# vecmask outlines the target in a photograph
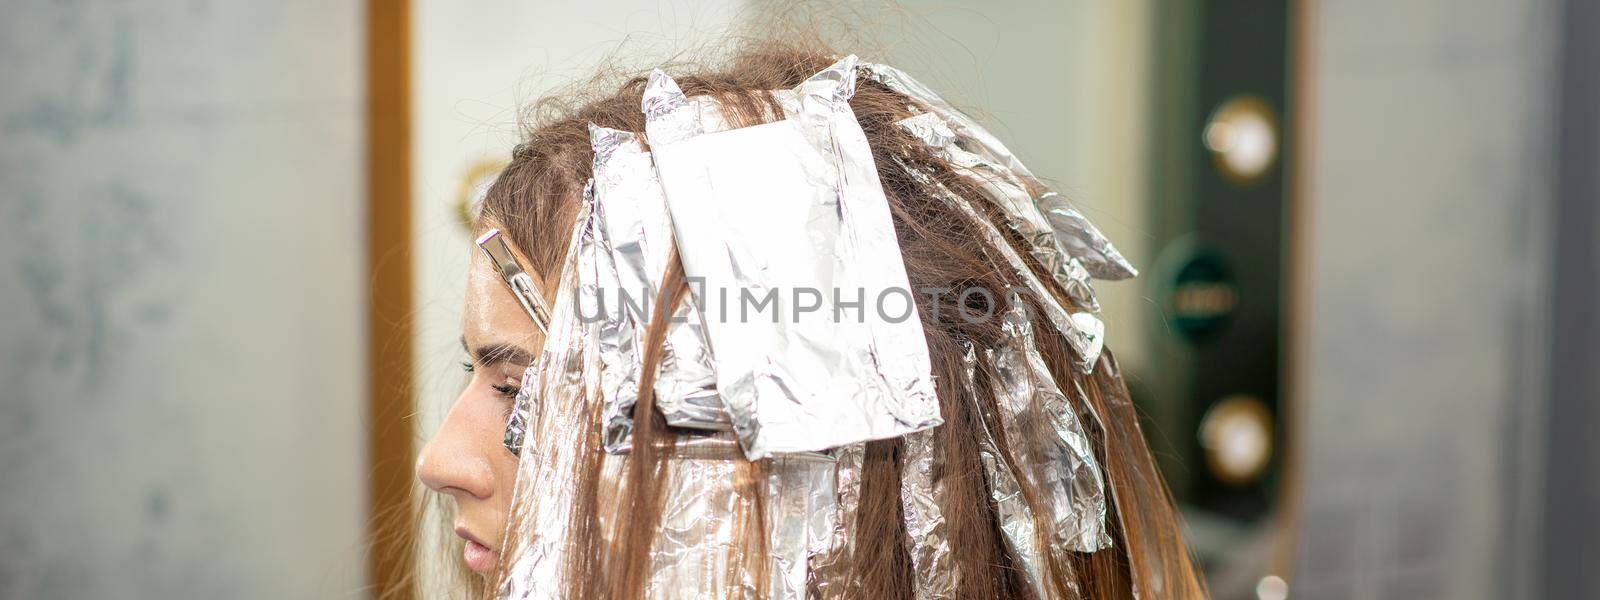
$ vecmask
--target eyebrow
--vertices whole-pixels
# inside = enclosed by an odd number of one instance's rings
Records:
[[[532,353],[520,347],[510,344],[488,344],[475,347],[469,347],[464,336],[461,339],[462,348],[473,358],[474,363],[485,366],[503,363],[509,363],[526,366],[533,363],[534,358]]]

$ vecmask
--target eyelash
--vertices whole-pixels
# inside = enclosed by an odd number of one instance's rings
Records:
[[[514,398],[520,390],[517,385],[510,384],[492,385],[491,386],[496,392],[508,398]],[[462,362],[461,365],[465,372],[469,373],[473,373],[477,370],[473,362]]]

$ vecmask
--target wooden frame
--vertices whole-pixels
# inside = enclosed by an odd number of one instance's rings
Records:
[[[1279,512],[1276,516],[1268,572],[1292,583],[1298,555],[1306,454],[1307,404],[1309,397],[1309,344],[1313,311],[1314,271],[1313,232],[1314,146],[1315,138],[1317,46],[1319,0],[1292,0],[1290,7],[1290,75],[1287,122],[1293,135],[1287,146],[1286,258],[1284,298],[1282,411],[1281,420],[1286,441],[1281,460],[1284,467],[1279,490]]]
[[[367,0],[366,5],[366,44],[367,260],[368,292],[367,347],[368,355],[367,460],[369,465],[367,578],[375,598],[415,598],[414,576],[413,426],[408,417],[413,412],[412,383],[412,332],[411,179],[410,0]]]

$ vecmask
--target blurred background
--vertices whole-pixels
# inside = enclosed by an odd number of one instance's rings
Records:
[[[701,58],[732,32],[780,14],[809,18],[845,50],[901,66],[973,113],[1089,214],[1143,272],[1135,281],[1099,284],[1108,330],[1217,598],[1600,598],[1600,518],[1600,318],[1600,40],[1600,4],[1578,0],[1010,0],[986,2],[837,0],[804,5],[768,0],[85,2],[1,1],[0,17],[0,598],[364,598],[389,590],[430,598],[448,595],[422,565],[452,559],[411,550],[412,458],[462,384],[458,323],[469,245],[462,202],[496,173],[517,138],[518,108],[587,78],[601,62],[627,67]]]

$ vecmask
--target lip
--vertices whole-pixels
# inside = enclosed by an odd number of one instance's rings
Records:
[[[473,535],[465,527],[457,527],[454,532],[466,541],[463,551],[463,559],[469,569],[481,574],[488,574],[495,567],[498,558],[496,551],[480,539]]]

